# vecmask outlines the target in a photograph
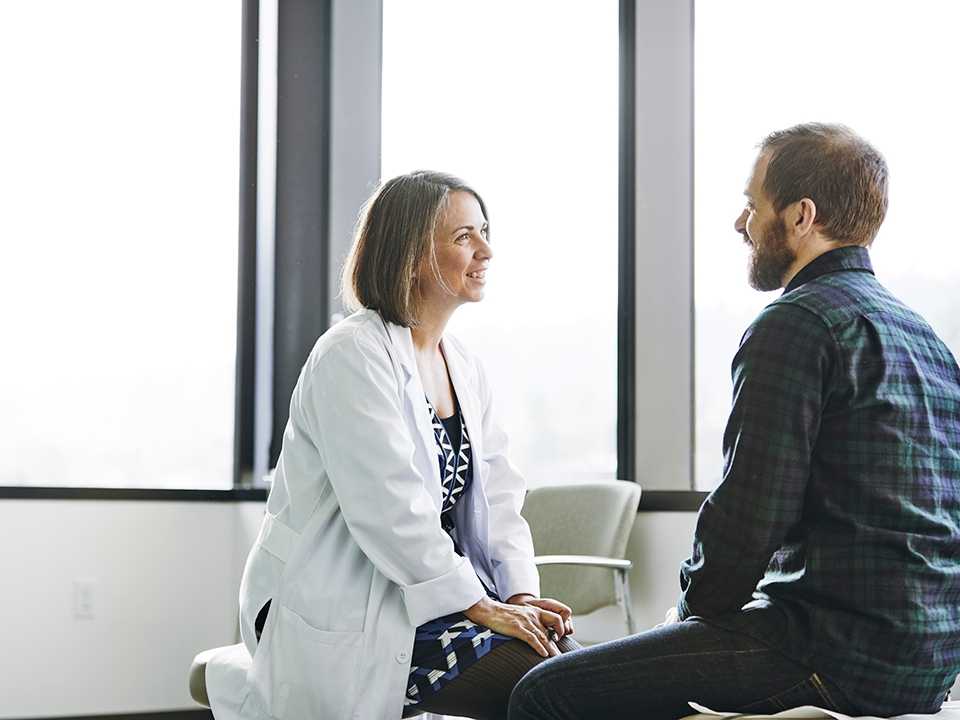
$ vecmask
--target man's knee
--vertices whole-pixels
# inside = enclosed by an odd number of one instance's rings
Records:
[[[509,707],[511,720],[531,720],[538,718],[551,716],[541,714],[549,709],[551,697],[558,688],[559,676],[563,673],[562,657],[553,659],[538,664],[522,677],[511,693]]]

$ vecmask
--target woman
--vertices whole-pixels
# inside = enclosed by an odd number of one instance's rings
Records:
[[[241,587],[241,634],[253,660],[236,714],[241,717],[386,719],[427,711],[481,718],[504,718],[511,689],[526,671],[546,658],[574,648],[570,609],[558,601],[540,598],[530,532],[520,513],[525,483],[506,458],[506,439],[493,418],[490,392],[480,364],[443,330],[459,305],[481,300],[492,254],[485,206],[478,194],[455,177],[419,171],[387,181],[368,203],[344,272],[345,297],[359,310],[321,336],[306,362],[292,396],[289,418],[261,532],[248,558]]]

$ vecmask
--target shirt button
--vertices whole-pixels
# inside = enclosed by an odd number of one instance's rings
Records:
[[[405,663],[409,659],[409,655],[406,651],[402,651],[396,655],[396,661],[399,663]]]

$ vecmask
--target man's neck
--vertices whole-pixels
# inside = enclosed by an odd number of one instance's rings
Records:
[[[787,287],[795,276],[805,267],[823,254],[844,246],[844,244],[838,243],[816,232],[805,240],[800,242],[795,251],[795,259],[782,278],[782,287]]]

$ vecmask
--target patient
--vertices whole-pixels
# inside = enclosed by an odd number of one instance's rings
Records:
[[[523,679],[511,695],[510,720],[635,718],[665,720],[690,714],[689,700],[720,710],[767,713],[809,704],[847,714],[884,716],[937,712],[960,671],[960,371],[953,356],[927,323],[888,291],[874,276],[868,251],[887,210],[887,166],[881,154],[846,127],[808,123],[771,134],[762,143],[735,228],[750,249],[749,283],[759,291],[785,289],[748,327],[732,364],[733,405],[724,438],[724,478],[700,509],[691,557],[681,565],[681,597],[659,628],[542,663]]]

